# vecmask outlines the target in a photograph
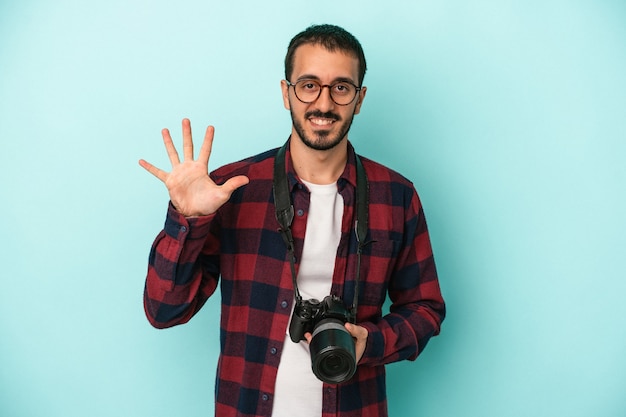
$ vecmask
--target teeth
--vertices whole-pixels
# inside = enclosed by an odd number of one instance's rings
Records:
[[[326,119],[310,119],[312,123],[316,124],[317,125],[328,125],[334,122],[332,121],[334,120]]]

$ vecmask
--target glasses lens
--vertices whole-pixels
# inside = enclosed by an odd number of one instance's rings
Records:
[[[347,105],[353,101],[357,93],[357,87],[347,82],[338,82],[328,86],[332,100],[339,105]],[[318,82],[314,80],[300,80],[295,85],[295,94],[298,99],[305,103],[310,103],[318,99],[321,93],[322,85]]]
[[[297,98],[306,103],[314,102],[320,95],[321,86],[318,82],[311,80],[301,80],[296,83],[295,87],[295,91]]]
[[[340,105],[344,105],[348,104],[353,101],[357,91],[355,86],[349,83],[345,82],[334,83],[330,88],[331,96],[335,103]]]

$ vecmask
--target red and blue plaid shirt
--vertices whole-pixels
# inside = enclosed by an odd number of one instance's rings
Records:
[[[217,184],[237,175],[248,175],[250,183],[234,192],[229,201],[211,216],[185,219],[170,205],[163,231],[157,236],[150,253],[144,300],[146,314],[151,324],[159,329],[187,322],[204,304],[220,283],[222,302],[220,340],[221,350],[216,378],[215,397],[217,417],[271,416],[276,376],[294,298],[292,279],[287,251],[275,215],[272,190],[275,149],[223,167],[210,174]],[[376,242],[365,247],[361,262],[361,278],[357,322],[369,331],[366,349],[352,380],[336,385],[323,384],[323,417],[387,417],[384,364],[405,359],[414,360],[424,348],[431,336],[438,335],[445,311],[422,207],[413,185],[399,174],[366,158],[362,158],[370,185],[369,224],[368,240]],[[348,164],[336,184],[345,204],[340,241],[337,250],[331,293],[351,302],[354,292],[357,246],[354,230],[356,171],[354,149],[349,145]],[[302,252],[309,205],[309,192],[295,174],[288,150],[286,162],[295,215],[292,227],[298,260]],[[391,301],[390,312],[384,316],[382,308],[388,294]]]

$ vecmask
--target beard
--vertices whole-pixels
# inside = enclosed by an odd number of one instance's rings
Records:
[[[341,123],[339,131],[335,135],[331,135],[329,131],[319,131],[314,134],[308,135],[305,131],[302,123],[297,119],[292,110],[290,112],[294,129],[304,144],[308,147],[315,150],[322,151],[330,150],[340,144],[346,136],[351,126],[353,120],[354,114],[351,115],[348,120],[342,122],[342,118],[338,115],[331,112],[323,113],[320,111],[313,111],[305,113],[304,120],[307,120],[311,117],[325,118],[335,120],[335,123]]]

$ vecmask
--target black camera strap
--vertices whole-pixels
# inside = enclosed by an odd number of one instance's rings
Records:
[[[273,182],[273,189],[275,205],[276,217],[281,227],[280,231],[288,251],[295,297],[297,302],[303,301],[298,289],[295,265],[295,249],[291,226],[294,216],[294,208],[291,199],[286,171],[285,158],[288,141],[278,151],[275,158]],[[352,322],[355,322],[357,313],[362,249],[370,242],[366,242],[369,221],[368,217],[369,187],[365,170],[359,157],[355,153],[357,174],[356,201],[356,217],[354,229],[357,241],[357,262],[353,303],[351,309]]]

